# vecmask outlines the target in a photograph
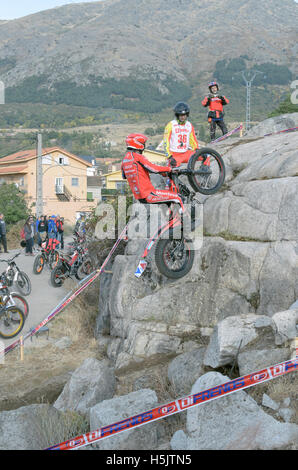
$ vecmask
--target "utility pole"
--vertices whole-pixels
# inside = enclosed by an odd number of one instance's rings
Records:
[[[42,161],[42,134],[37,134],[37,148],[36,169],[36,217],[40,217],[43,213],[43,182]]]
[[[251,87],[254,80],[257,74],[263,73],[261,72],[256,70],[246,71],[246,70],[240,72],[246,85],[246,92],[247,90],[246,97],[246,130],[247,132],[250,128],[251,108]]]

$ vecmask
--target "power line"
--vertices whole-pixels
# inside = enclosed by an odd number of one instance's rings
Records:
[[[246,130],[247,132],[250,128],[251,110],[251,90],[252,84],[257,74],[263,74],[265,79],[266,78],[265,74],[263,72],[256,70],[243,70],[237,73],[234,75],[241,74],[244,81],[246,85]],[[232,79],[234,78],[233,76]]]

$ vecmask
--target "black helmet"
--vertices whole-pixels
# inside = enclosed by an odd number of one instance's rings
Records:
[[[190,110],[190,109],[187,103],[181,102],[177,102],[174,108],[174,112],[176,117],[177,117],[182,114],[187,114],[185,115],[189,116]]]

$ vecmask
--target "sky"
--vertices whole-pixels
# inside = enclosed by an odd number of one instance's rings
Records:
[[[13,19],[21,17],[44,10],[45,10],[61,6],[67,4],[81,3],[94,2],[99,0],[9,0],[0,0],[0,20],[4,20]]]
[[[99,1],[104,1],[102,0],[9,0],[0,0],[0,20],[14,19],[44,10],[53,8],[67,4],[92,2]],[[298,3],[298,0],[293,0],[297,3]]]

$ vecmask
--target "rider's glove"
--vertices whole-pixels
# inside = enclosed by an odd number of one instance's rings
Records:
[[[177,163],[175,159],[174,159],[172,155],[171,155],[168,160],[168,164],[173,168],[177,167]]]

